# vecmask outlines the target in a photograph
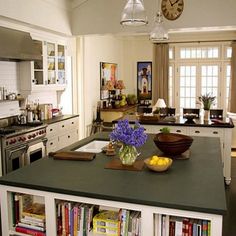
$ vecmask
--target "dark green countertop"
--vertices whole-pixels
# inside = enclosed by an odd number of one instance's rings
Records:
[[[43,120],[43,124],[46,124],[47,125],[62,121],[68,119],[76,117],[79,117],[79,115],[60,115],[62,116],[57,116],[47,120]]]
[[[133,115],[125,115],[123,117],[112,121],[112,123],[117,123],[119,120],[124,119],[128,119],[130,123],[134,123],[135,121],[139,121],[140,124],[147,125],[157,125],[176,126],[184,126],[197,127],[220,128],[234,128],[234,125],[231,118],[226,118],[226,117],[221,120],[222,123],[216,123],[211,120],[205,121],[202,119],[194,119],[193,122],[187,122],[187,119],[180,116],[171,117],[171,118],[176,120],[172,121],[168,120],[170,117],[163,118],[157,119],[148,119],[148,116],[146,116],[145,120],[139,119],[137,116]]]
[[[109,157],[102,153],[97,154],[95,160],[86,162],[80,161],[75,161],[55,160],[51,158],[45,158],[35,162],[28,166],[12,172],[7,175],[0,178],[0,184],[67,194],[132,203],[171,208],[196,211],[209,213],[222,214],[226,213],[226,204],[223,173],[220,150],[220,142],[218,138],[195,137],[190,150],[190,159],[186,160],[174,160],[173,164],[169,170],[162,173],[153,172],[144,167],[143,171],[112,170],[104,168],[105,164],[115,157]],[[160,153],[152,140],[153,136],[150,135],[146,144],[142,146],[140,159],[150,157],[151,155]],[[108,133],[98,133],[94,135],[68,147],[66,150],[72,150],[94,139],[104,139],[108,138]]]

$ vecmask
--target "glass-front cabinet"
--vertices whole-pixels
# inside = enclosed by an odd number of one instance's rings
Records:
[[[46,60],[47,74],[44,76],[46,77],[45,84],[51,85],[65,85],[66,83],[65,62],[66,64],[65,57],[65,45],[58,44],[49,42],[44,42],[46,54]]]
[[[59,90],[64,90],[66,86],[66,46],[62,44],[44,41],[34,40],[34,42],[38,50],[41,54],[41,58],[37,60],[32,61],[20,62],[20,70],[21,88],[21,92],[27,94],[32,91],[36,91],[48,89]]]
[[[34,76],[32,80],[32,84],[38,84],[43,85],[44,83],[44,76],[43,59],[43,49],[42,42],[40,41],[34,41],[35,44],[37,48],[41,55],[41,59],[33,61],[34,75]]]

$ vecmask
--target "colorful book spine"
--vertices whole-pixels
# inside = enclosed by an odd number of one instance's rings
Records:
[[[207,220],[203,220],[202,223],[202,236],[208,236],[208,221]]]
[[[20,226],[16,226],[15,229],[16,233],[17,232],[23,233],[35,236],[46,236],[46,233],[44,232],[39,231],[32,229],[25,228]]]
[[[78,213],[79,215],[78,207],[76,204],[73,209],[75,210],[73,212],[74,214],[73,213],[74,217],[73,221],[74,219],[74,225],[73,223],[74,228],[73,226],[74,232],[74,236],[77,236],[78,226]]]

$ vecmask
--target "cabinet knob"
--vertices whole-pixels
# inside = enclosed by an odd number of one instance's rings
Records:
[[[70,135],[68,135],[68,138],[70,138]]]
[[[177,133],[181,133],[181,130],[176,130]]]
[[[218,132],[217,131],[213,131],[213,134],[218,134]]]
[[[62,125],[62,129],[63,128],[66,126]]]
[[[199,133],[201,132],[197,130],[196,132],[195,130],[195,133]]]
[[[52,129],[51,127],[50,132],[54,130]]]

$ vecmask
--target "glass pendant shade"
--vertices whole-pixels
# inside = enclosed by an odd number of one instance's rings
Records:
[[[120,24],[122,25],[133,26],[138,26],[145,25],[148,23],[146,13],[144,7],[143,1],[141,0],[128,0],[124,8],[122,13],[121,18]]]
[[[167,40],[168,38],[168,32],[165,28],[163,24],[163,21],[161,12],[158,12],[157,15],[155,22],[154,27],[150,34],[150,40],[154,42],[158,41]]]

